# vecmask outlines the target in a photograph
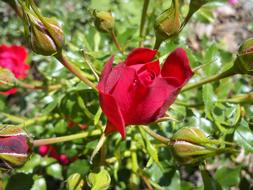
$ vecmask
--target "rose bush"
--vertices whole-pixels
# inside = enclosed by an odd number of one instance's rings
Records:
[[[0,45],[0,67],[9,69],[15,76],[17,78],[22,79],[26,77],[27,77],[27,72],[29,69],[29,65],[25,63],[25,61],[27,58],[27,53],[26,49],[22,46],[13,45],[11,46],[4,45]],[[10,94],[16,93],[16,89],[14,88],[9,90],[8,90],[0,93],[1,94],[9,95]]]
[[[146,124],[154,121],[163,116],[168,108],[174,101],[180,90],[191,77],[193,73],[190,67],[188,58],[186,53],[183,48],[178,48],[170,54],[164,63],[161,70],[159,60],[153,60],[157,52],[158,51],[146,48],[136,48],[128,56],[126,60],[120,63],[112,69],[114,57],[111,57],[106,64],[100,81],[98,85],[100,103],[103,111],[108,119],[105,133],[109,134],[114,131],[119,131],[123,139],[126,137],[125,126],[135,124]]]

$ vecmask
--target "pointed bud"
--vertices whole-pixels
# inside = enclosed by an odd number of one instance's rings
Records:
[[[0,67],[0,91],[5,91],[10,89],[16,86],[16,84],[17,80],[12,72],[8,69]]]
[[[179,1],[177,0],[173,0],[171,4],[171,7],[163,12],[161,15],[159,15],[155,22],[154,29],[155,27],[156,34],[156,38],[157,38],[161,41],[165,40],[174,35],[178,33],[180,29],[181,24],[180,21],[180,10]]]
[[[56,54],[57,53],[61,51],[64,45],[64,34],[61,26],[55,19],[51,18],[44,17],[40,12],[39,10],[33,1],[29,1],[27,4],[20,3],[24,13],[23,19],[24,21],[25,33],[27,37],[30,44],[31,48],[35,53],[47,56]]]
[[[95,18],[95,19],[94,23],[96,27],[99,31],[108,33],[112,31],[114,27],[114,19],[111,12],[107,11],[99,11],[95,10],[94,9],[93,14]]]
[[[253,38],[249,38],[251,39],[246,40],[240,47],[238,51],[238,54],[236,59],[234,63],[234,71],[239,74],[246,74],[253,75]]]
[[[194,13],[198,11],[202,6],[210,1],[211,0],[191,0],[190,2],[189,9],[188,13],[183,22],[181,26],[181,30],[180,28],[181,31],[188,22]]]
[[[204,158],[215,154],[216,152],[216,147],[212,145],[214,144],[212,140],[209,140],[201,130],[196,128],[182,128],[175,133],[172,138],[172,145],[171,143],[173,153],[178,161],[183,164],[192,164],[202,160]]]
[[[27,160],[29,156],[30,149],[29,145],[30,143],[27,135],[22,129],[22,128],[12,125],[3,125],[5,126],[0,126],[0,168],[3,169],[11,169],[13,168],[22,166]]]

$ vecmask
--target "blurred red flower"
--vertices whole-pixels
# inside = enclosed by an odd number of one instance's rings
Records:
[[[2,44],[4,45],[0,45],[0,67],[9,69],[15,76],[16,78],[21,79],[27,77],[27,72],[29,69],[29,65],[25,63],[25,61],[27,57],[27,52],[25,48],[26,47],[14,45],[9,46]],[[14,88],[4,92],[0,92],[0,94],[4,94],[7,95],[12,94],[16,92],[16,89]]]

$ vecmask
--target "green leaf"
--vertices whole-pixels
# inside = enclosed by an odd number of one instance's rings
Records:
[[[61,179],[63,179],[62,172],[62,168],[60,164],[56,163],[57,164],[53,164],[47,167],[46,170],[47,174],[57,179],[63,180]]]
[[[201,170],[201,173],[204,185],[204,190],[222,190],[222,188],[218,182],[211,176],[207,170]]]
[[[46,180],[42,177],[38,176],[35,176],[34,182],[33,186],[31,190],[47,190]]]
[[[248,123],[243,119],[242,119],[240,123],[238,128],[235,131],[234,135],[234,139],[237,143],[237,144],[241,146],[247,151],[251,153],[253,153],[253,134],[249,127]]]
[[[111,180],[109,173],[104,169],[102,170],[98,173],[90,173],[88,176],[88,183],[91,188],[91,190],[107,190],[109,188]]]
[[[240,182],[240,178],[241,166],[233,168],[229,168],[223,167],[218,169],[215,174],[214,178],[218,181],[220,185],[222,185],[223,188],[228,188],[232,186],[238,186]]]
[[[69,176],[76,173],[81,173],[79,174],[84,175],[88,174],[88,173],[90,169],[90,165],[88,161],[86,160],[79,160],[81,159],[77,160],[71,163],[68,167],[67,171],[67,175]]]

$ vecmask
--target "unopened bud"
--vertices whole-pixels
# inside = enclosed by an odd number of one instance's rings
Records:
[[[107,32],[107,33],[112,31],[114,27],[114,19],[111,12],[107,11],[99,11],[95,10],[94,9],[93,14],[95,18],[95,19],[94,23],[97,29],[102,32]]]
[[[181,25],[180,20],[180,10],[179,1],[177,0],[173,0],[171,6],[171,7],[166,10],[160,15],[158,17],[155,22],[154,29],[155,27],[156,34],[156,38],[158,38],[160,40],[165,40],[174,35],[178,33],[180,29]]]
[[[83,180],[81,175],[77,173],[75,173],[71,175],[67,180],[67,184],[68,190],[81,190],[84,184],[84,180]]]
[[[3,125],[5,126],[0,126],[0,168],[3,169],[11,169],[13,168],[22,166],[27,160],[29,155],[30,149],[29,144],[29,139],[27,135],[22,129],[22,128],[12,125]]]
[[[212,155],[216,153],[216,148],[213,144],[212,140],[209,140],[201,130],[196,128],[183,128],[179,130],[173,135],[171,144],[173,153],[178,161],[183,164],[192,164],[202,160],[204,158]]]
[[[4,68],[1,68],[0,66],[0,91],[5,91],[10,89],[14,87],[15,87],[17,80],[13,73],[8,69]]]
[[[64,35],[61,27],[59,23],[55,20],[51,18],[42,17],[43,21],[41,20],[37,17],[31,14],[28,14],[30,23],[30,37],[29,35],[31,48],[35,53],[47,56],[56,54],[57,52],[61,50],[64,44]]]
[[[238,51],[238,54],[236,59],[234,63],[234,70],[239,74],[246,74],[253,75],[253,38],[249,38],[251,39],[246,40],[240,47]]]

